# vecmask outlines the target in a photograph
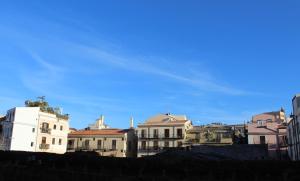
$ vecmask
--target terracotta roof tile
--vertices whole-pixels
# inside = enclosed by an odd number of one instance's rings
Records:
[[[100,130],[81,130],[70,133],[69,132],[69,136],[73,136],[86,135],[122,135],[126,133],[127,131],[128,130],[114,129],[104,129]]]

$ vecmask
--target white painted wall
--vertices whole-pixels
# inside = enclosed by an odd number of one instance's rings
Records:
[[[36,139],[38,128],[38,118],[39,108],[33,107],[19,107],[10,110],[9,109],[8,114],[15,112],[14,116],[11,116],[6,129],[11,129],[12,126],[11,144],[10,145],[9,150],[18,151],[27,151],[34,152],[36,149]],[[33,143],[33,146],[31,146],[31,143]]]
[[[7,111],[6,119],[3,123],[3,143],[0,149],[6,150],[17,151],[40,152],[45,152],[62,154],[66,152],[67,146],[67,140],[69,129],[69,120],[57,119],[56,115],[47,113],[41,112],[39,107],[17,107]],[[48,122],[51,130],[51,134],[41,133],[42,122]],[[42,137],[46,137],[48,142],[46,143],[50,145],[49,149],[43,150],[40,149],[40,145],[42,141]],[[55,144],[52,144],[52,139],[55,138]],[[61,139],[63,143],[59,144],[59,139]],[[56,129],[53,129],[54,125],[56,125]],[[60,130],[61,125],[64,129]]]

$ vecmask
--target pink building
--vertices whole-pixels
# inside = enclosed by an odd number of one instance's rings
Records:
[[[268,149],[269,155],[271,158],[278,159],[282,159],[287,156],[286,126],[287,128],[285,113],[283,109],[279,110],[281,111],[264,113],[254,116],[253,117],[251,123],[248,124],[248,143],[251,144],[264,144],[268,145]]]

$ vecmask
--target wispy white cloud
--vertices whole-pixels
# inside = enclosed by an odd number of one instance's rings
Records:
[[[66,71],[64,69],[59,66],[54,65],[50,63],[43,58],[38,54],[34,52],[30,51],[27,52],[31,55],[31,56],[34,61],[38,63],[38,64],[49,72],[54,73],[55,73]]]
[[[195,75],[182,67],[171,66],[167,68],[162,68],[157,61],[152,64],[146,62],[150,60],[146,61],[145,58],[138,59],[140,58],[121,56],[115,53],[111,53],[107,51],[93,47],[88,46],[84,45],[74,44],[72,45],[78,50],[79,50],[81,54],[85,55],[87,59],[98,63],[105,64],[128,70],[137,72],[141,72],[155,75],[159,76],[180,82],[186,84],[184,85],[189,85],[205,91],[217,92],[226,94],[231,95],[245,95],[260,94],[235,88],[219,83],[213,79],[211,75],[207,77],[207,71],[203,76],[199,72]],[[184,73],[176,73],[173,69],[183,69],[180,71]]]

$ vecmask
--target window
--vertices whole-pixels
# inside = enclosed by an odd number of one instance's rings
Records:
[[[164,146],[165,148],[169,148],[169,141],[165,141],[167,142],[164,142]]]
[[[62,131],[63,130],[63,126],[60,126],[60,130]]]
[[[286,146],[287,144],[287,137],[285,136],[279,136],[279,146]]]
[[[116,150],[116,140],[112,140],[112,150]]]
[[[264,126],[265,126],[265,121],[263,120],[259,120],[258,119],[257,124],[259,127]]]
[[[48,129],[49,128],[49,124],[44,122],[43,124],[42,122],[42,128],[44,129]]]
[[[170,137],[170,133],[169,129],[165,129],[164,132],[164,134],[165,138],[169,138]]]
[[[57,126],[58,125],[54,124],[53,129],[56,130]]]
[[[89,149],[89,141],[91,140],[84,140],[84,142],[82,142],[82,149],[86,150]]]
[[[183,137],[182,130],[183,129],[177,129],[177,136],[178,138],[182,138]]]
[[[154,128],[153,133],[154,138],[158,138],[158,129],[155,129]]]
[[[146,141],[142,141],[141,148],[142,150],[146,150]]]
[[[62,139],[59,139],[59,145],[62,145]]]
[[[146,136],[146,130],[141,130],[141,138],[145,138]]]
[[[158,142],[159,141],[155,141],[154,140],[153,145],[154,150],[158,150],[159,149]]]
[[[41,131],[43,133],[50,133],[49,124],[44,122],[43,124],[42,122],[42,126]]]
[[[46,144],[46,137],[42,137],[42,144]]]
[[[102,146],[102,140],[98,140],[97,143],[97,149],[100,150]]]
[[[177,144],[177,147],[182,147],[182,142],[180,140]]]
[[[93,141],[95,141],[95,138],[93,138]]]
[[[260,136],[260,144],[266,144],[265,136]]]
[[[32,128],[32,132],[34,133],[35,132],[35,128]]]
[[[52,138],[52,144],[55,145],[55,138]]]
[[[34,142],[31,142],[31,147],[35,146],[34,145]]]
[[[73,150],[74,146],[74,140],[68,140],[68,148],[72,148]]]

